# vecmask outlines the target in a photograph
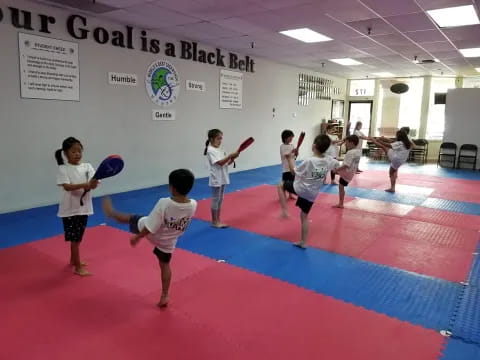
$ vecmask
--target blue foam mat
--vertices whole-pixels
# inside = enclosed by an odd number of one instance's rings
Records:
[[[457,339],[449,339],[448,341],[442,357],[439,359],[444,360],[480,360],[480,346],[475,344],[469,344]]]
[[[294,247],[291,243],[232,228],[217,230],[211,228],[209,223],[194,219],[189,230],[178,242],[178,247],[216,259],[222,259],[231,264],[284,281],[361,306],[365,308],[432,329],[441,330],[448,326],[462,287],[457,284],[333,253],[313,248],[304,250]]]
[[[451,331],[454,337],[469,343],[475,343],[480,345],[480,288],[470,285],[464,287],[465,288],[459,302]]]

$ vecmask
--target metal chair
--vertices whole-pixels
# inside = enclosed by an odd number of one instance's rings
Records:
[[[441,164],[442,160],[453,163],[452,169],[453,168],[455,168],[456,162],[457,150],[457,146],[455,143],[449,142],[445,142],[441,144],[439,151],[437,162],[437,167],[442,165]]]
[[[476,166],[478,149],[477,145],[471,144],[464,144],[460,146],[457,164],[457,168],[460,168],[462,163],[465,163],[471,165],[473,170],[475,170]]]
[[[414,139],[416,140],[412,140],[416,147],[410,151],[410,156],[411,160],[415,162],[418,160],[422,162],[424,165],[427,161],[428,157],[428,141],[424,139]]]

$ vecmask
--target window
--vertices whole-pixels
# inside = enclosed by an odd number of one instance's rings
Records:
[[[420,126],[421,114],[421,107],[423,92],[423,84],[424,82],[423,78],[416,78],[414,79],[409,79],[406,83],[408,84],[409,88],[408,92],[400,95],[399,117],[398,124],[398,128],[407,127],[411,129],[409,135],[414,138],[418,136],[418,130]]]
[[[447,93],[448,89],[452,89],[456,87],[454,78],[432,78],[431,90],[429,99],[429,111],[427,123],[426,134],[426,138],[429,140],[443,140],[444,129],[445,123],[445,104],[435,104],[435,93]]]
[[[475,77],[471,78],[464,78],[463,81],[463,88],[480,88],[480,77]]]

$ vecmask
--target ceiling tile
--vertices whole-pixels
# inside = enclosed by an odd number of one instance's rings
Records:
[[[392,34],[397,32],[396,30],[382,19],[380,18],[375,18],[373,19],[361,20],[357,21],[349,22],[347,24],[363,34],[367,35],[369,27],[371,30],[371,36]]]
[[[438,9],[458,6],[465,5],[469,5],[473,2],[470,0],[417,0],[418,4],[425,10]]]
[[[244,19],[235,17],[230,18],[217,20],[212,20],[211,22],[218,25],[223,27],[237,32],[243,34],[251,35],[264,33],[268,31],[268,29],[254,24],[251,22]]]
[[[427,16],[424,12],[414,13],[415,14],[401,15],[384,18],[399,30],[403,32],[407,31],[411,31],[426,30],[437,29],[433,23]]]
[[[421,11],[421,10],[415,2],[414,0],[361,0],[361,2],[382,16],[389,16],[406,14],[413,13]]]
[[[445,37],[440,31],[436,30],[420,30],[422,31],[406,32],[404,34],[414,41],[418,43],[428,42],[441,41],[445,41],[446,39]]]
[[[422,43],[421,46],[428,51],[433,52],[453,51],[457,50],[455,48],[450,42],[446,41],[440,41],[438,42]]]
[[[95,2],[118,8],[122,8],[131,6],[143,3],[145,3],[150,2],[147,0],[98,0]]]
[[[473,39],[474,40],[480,38],[480,25],[470,25],[468,26],[464,26],[456,28],[444,29],[443,30],[444,34],[452,41],[461,40],[469,40]]]
[[[383,35],[373,36],[374,39],[380,43],[388,47],[395,45],[408,45],[412,44],[412,42],[403,36],[397,33],[398,34],[393,34]]]

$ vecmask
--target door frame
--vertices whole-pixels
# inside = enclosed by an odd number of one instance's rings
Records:
[[[372,129],[371,124],[372,126],[373,108],[373,100],[349,100],[348,105],[348,124],[349,122],[351,127],[353,125],[351,122],[351,107],[352,103],[370,103],[370,115],[369,132],[368,136],[371,136]]]

